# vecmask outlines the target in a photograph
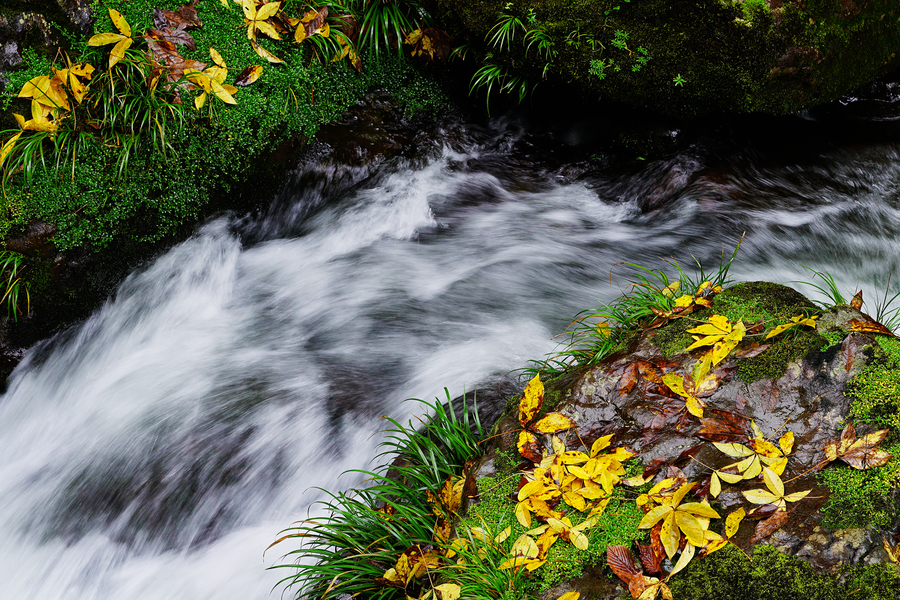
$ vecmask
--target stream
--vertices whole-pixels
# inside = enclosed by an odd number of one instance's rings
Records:
[[[560,334],[579,311],[627,292],[627,262],[672,271],[663,258],[690,268],[695,258],[711,269],[744,238],[730,274],[734,280],[817,281],[807,268],[830,273],[848,298],[860,285],[871,303],[893,273],[892,292],[900,290],[900,85],[886,83],[822,109],[790,117],[726,120],[694,132],[672,130],[679,147],[662,158],[649,159],[606,150],[592,142],[604,133],[603,117],[545,123],[528,114],[471,124],[449,117],[419,132],[409,150],[359,166],[325,157],[300,163],[271,205],[256,215],[223,215],[206,223],[190,238],[131,276],[87,321],[33,347],[13,375],[0,404],[0,594],[2,600],[260,600],[282,597],[275,586],[286,570],[266,570],[297,545],[286,542],[262,554],[283,528],[315,512],[321,489],[342,490],[361,481],[347,469],[371,468],[385,416],[407,421],[420,407],[406,398],[432,399],[483,388],[486,419],[499,410],[497,384],[514,385],[521,368],[555,350]],[[809,285],[792,283],[800,291],[821,299]]]

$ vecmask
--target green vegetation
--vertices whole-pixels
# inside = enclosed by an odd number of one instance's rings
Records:
[[[368,35],[376,52],[365,56],[359,73],[348,61],[328,62],[342,55],[338,18],[344,7],[332,2],[329,22],[335,34],[309,36],[303,41],[259,39],[259,45],[270,49],[284,64],[267,64],[248,42],[240,5],[207,1],[197,6],[202,27],[187,29],[196,43],[196,51],[178,45],[183,58],[212,65],[209,48],[215,48],[227,64],[227,82],[252,65],[264,65],[258,81],[237,90],[233,107],[212,100],[196,111],[192,102],[204,89],[187,90],[187,75],[167,85],[148,64],[142,39],[137,36],[117,65],[107,68],[109,46],[90,47],[83,38],[72,51],[71,63],[90,63],[96,68],[86,98],[69,112],[51,111],[53,131],[24,130],[3,161],[3,196],[0,200],[0,235],[11,235],[33,219],[53,223],[58,230],[53,242],[62,250],[87,244],[99,249],[122,237],[148,243],[165,238],[222,203],[226,206],[278,170],[263,158],[272,155],[283,141],[308,138],[366,91],[377,86],[399,91],[400,100],[411,108],[436,108],[444,102],[432,81],[421,86],[422,77],[403,57],[377,51],[383,35]],[[106,8],[119,10],[136,36],[153,26],[153,8],[176,10],[184,3],[174,0],[108,0],[95,5],[95,32],[119,32]],[[30,114],[27,100],[14,97],[29,80],[51,74],[49,60],[29,51],[27,69],[13,73],[1,104],[19,114]],[[306,5],[288,1],[283,10],[300,16]],[[3,143],[21,131],[18,127],[2,132]],[[359,3],[361,8],[380,7],[382,3]],[[56,57],[56,68],[64,67],[65,57]]]
[[[443,484],[459,476],[468,458],[478,453],[477,440],[483,434],[476,410],[462,406],[462,417],[458,418],[451,407],[449,397],[447,406],[438,401],[427,405],[432,414],[419,429],[411,422],[405,426],[393,421],[383,446],[386,450],[378,458],[388,456],[391,460],[374,472],[363,472],[371,483],[367,487],[329,495],[330,499],[319,504],[325,516],[301,522],[285,530],[286,535],[274,543],[300,538],[303,548],[287,553],[314,559],[314,565],[304,561],[274,566],[293,571],[280,582],[303,598],[341,598],[345,595],[366,594],[366,598],[384,598],[403,597],[403,589],[377,582],[409,548],[430,546],[438,528],[436,518],[448,507],[429,502],[428,493],[440,496]],[[428,561],[429,569],[440,565]]]
[[[736,548],[730,546],[700,561],[695,561],[683,572],[677,574],[669,581],[673,596],[679,600],[720,600],[727,599],[756,600],[845,600],[849,598],[872,600],[892,600],[900,586],[900,569],[894,564],[882,564],[864,568],[852,568],[841,574],[817,574],[809,564],[780,552],[771,546],[760,545],[755,547],[752,561]]]
[[[846,393],[852,400],[850,414],[853,419],[880,428],[889,428],[891,432],[885,442],[885,449],[894,456],[886,465],[862,471],[845,466],[835,466],[821,472],[818,477],[833,491],[828,503],[823,509],[824,525],[835,528],[864,527],[870,524],[880,527],[891,527],[900,515],[900,502],[896,497],[896,491],[900,486],[900,376],[900,340],[878,335],[878,344],[873,357],[857,376],[849,382]]]

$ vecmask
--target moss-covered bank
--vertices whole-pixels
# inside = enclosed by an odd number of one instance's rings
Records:
[[[897,68],[900,62],[900,6],[892,0],[537,0],[469,2],[465,0],[436,0],[441,18],[454,36],[483,51],[473,64],[495,64],[511,76],[523,76],[533,85],[545,79],[572,83],[592,96],[676,115],[693,115],[716,111],[789,114],[834,99]],[[520,26],[507,27],[513,35],[504,44],[485,42],[501,30],[508,17],[514,17]]]

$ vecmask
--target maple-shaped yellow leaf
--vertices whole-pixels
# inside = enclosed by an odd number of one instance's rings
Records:
[[[256,0],[241,0],[240,4],[243,10],[247,31],[246,35],[249,40],[257,40],[257,32],[260,32],[275,40],[282,40],[274,26],[267,21],[275,16],[280,8],[280,1],[265,3],[258,5]]]
[[[109,16],[120,33],[103,33],[92,36],[88,41],[88,46],[102,46],[111,44],[115,44],[110,52],[109,65],[110,68],[124,58],[125,52],[132,44],[132,31],[130,26],[123,16],[117,11],[113,9],[109,9]]]
[[[759,489],[744,491],[742,493],[747,500],[755,504],[771,504],[777,507],[778,511],[787,511],[786,502],[796,502],[807,496],[813,490],[808,490],[785,495],[784,485],[779,475],[767,467],[763,469],[763,477],[767,490]]]
[[[663,504],[654,508],[647,513],[638,525],[638,529],[647,529],[662,521],[660,537],[668,559],[672,558],[678,550],[682,532],[690,545],[701,546],[705,543],[704,530],[708,528],[708,520],[705,528],[700,519],[720,518],[719,514],[707,504],[692,502],[681,504],[682,499],[695,484],[687,483],[682,486]]]
[[[714,346],[713,351],[712,364],[718,364],[742,340],[746,331],[746,326],[740,320],[733,324],[723,315],[713,315],[708,318],[708,323],[689,329],[688,333],[699,334],[694,336],[695,341],[685,349],[689,351],[704,346]]]
[[[765,339],[769,339],[776,336],[789,329],[798,326],[806,326],[816,329],[816,320],[817,316],[807,318],[802,315],[791,317],[790,322],[778,326],[774,328],[767,334]]]

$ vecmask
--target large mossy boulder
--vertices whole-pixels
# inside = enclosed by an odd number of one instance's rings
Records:
[[[516,76],[527,78],[529,86],[544,80],[571,83],[593,96],[674,115],[687,116],[717,111],[786,114],[831,101],[900,67],[900,4],[894,0],[519,0],[511,3],[504,0],[436,0],[438,18],[458,43],[469,43],[478,53],[476,66],[495,65],[493,72],[507,76],[496,81],[495,90],[505,82],[518,91]],[[505,23],[513,37],[489,42]]]
[[[766,282],[750,282],[728,288],[716,296],[711,306],[638,333],[600,364],[546,382],[543,411],[558,411],[578,426],[559,435],[569,450],[590,446],[598,437],[612,434],[613,444],[633,451],[650,485],[671,477],[692,483],[692,499],[707,499],[722,517],[743,509],[751,513],[731,538],[731,548],[694,561],[670,581],[680,600],[706,600],[714,598],[791,598],[807,600],[838,600],[856,592],[867,598],[884,598],[900,584],[900,571],[890,562],[883,542],[898,533],[900,474],[900,339],[875,333],[877,325],[858,309],[842,305],[821,312],[811,301],[791,288]],[[709,347],[688,350],[694,340],[688,330],[716,314],[747,327],[741,343],[710,371],[711,385],[698,387],[703,416],[690,413],[684,398],[665,379],[674,375],[687,389],[691,384],[688,377]],[[714,473],[738,474],[747,447],[782,461],[785,495],[810,490],[807,496],[791,498],[785,512],[752,503],[752,493],[769,485],[760,471],[745,470],[737,481],[713,483]],[[500,477],[521,468],[517,446],[521,427],[516,409],[497,421],[491,448],[479,466],[478,475]],[[629,597],[620,589],[611,589],[607,577],[595,569],[603,565],[585,556],[582,576],[561,581],[541,597],[550,600],[571,589],[607,600]],[[854,467],[829,457],[825,448],[843,435],[852,440],[879,429],[888,430],[878,449],[874,444]],[[814,316],[815,326],[797,325],[767,337],[776,325],[799,315]],[[509,407],[518,408],[518,397],[512,397]],[[876,461],[875,451],[891,454]]]

